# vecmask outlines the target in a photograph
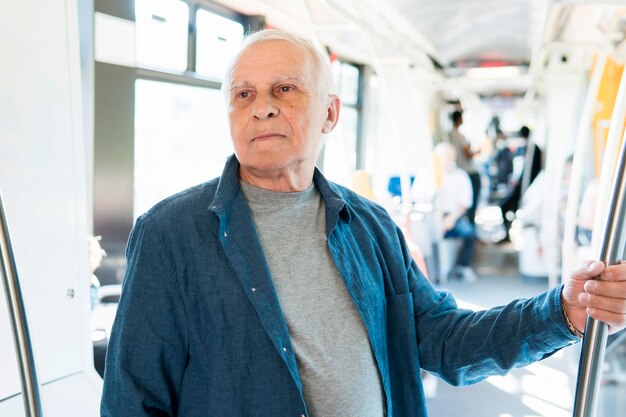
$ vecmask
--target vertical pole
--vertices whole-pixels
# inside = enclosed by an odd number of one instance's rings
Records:
[[[598,392],[608,333],[607,325],[588,316],[583,342],[578,374],[573,417],[595,417],[597,408]],[[608,211],[604,238],[599,257],[606,265],[611,265],[619,262],[618,253],[619,235],[624,222],[623,210],[626,185],[626,178],[624,174],[626,162],[626,142],[623,138],[611,199],[611,203]]]
[[[27,321],[13,254],[5,214],[0,194],[0,266],[14,338],[19,367],[25,411],[27,417],[38,417],[42,416],[40,398],[33,353],[28,328]]]

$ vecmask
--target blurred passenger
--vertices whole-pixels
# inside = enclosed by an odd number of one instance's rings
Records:
[[[530,140],[531,130],[526,126],[522,126],[519,132],[519,136],[525,140],[526,144],[526,152],[525,156],[526,160],[524,166],[530,166],[528,173],[523,175],[525,183],[522,185],[526,188],[532,183],[543,168],[544,163],[543,158],[543,153],[540,147],[534,141]],[[526,175],[528,176],[528,180],[525,179]],[[532,161],[529,163],[526,161]]]
[[[468,282],[473,282],[477,280],[477,276],[470,266],[476,243],[475,226],[467,219],[467,214],[472,204],[472,187],[468,174],[456,165],[456,151],[450,143],[439,143],[434,150],[434,155],[440,159],[443,169],[443,180],[436,194],[436,206],[441,216],[441,225],[444,239],[460,238],[462,242],[450,278],[458,278]]]
[[[450,142],[455,148],[457,156],[457,165],[468,174],[472,185],[473,196],[472,205],[468,211],[467,216],[470,223],[474,225],[476,212],[479,203],[481,188],[481,178],[476,165],[474,158],[479,152],[472,149],[471,143],[467,139],[459,130],[464,121],[463,116],[461,111],[454,111],[451,116],[453,127],[449,136]]]
[[[102,248],[100,244],[101,236],[88,236],[88,263],[90,278],[90,297],[91,309],[94,309],[98,302],[98,290],[101,285],[99,280],[95,274],[96,269],[100,266],[102,260],[106,253]]]
[[[508,191],[511,187],[513,170],[513,160],[514,156],[513,153],[508,146],[506,136],[503,131],[497,131],[494,145],[495,151],[493,162],[495,166],[496,182],[496,188],[502,188]]]
[[[128,243],[126,276],[107,355],[101,411],[103,417],[347,416],[370,417],[426,417],[427,413],[420,367],[454,384],[469,384],[543,358],[579,339],[589,313],[615,331],[626,326],[626,265],[605,266],[599,262],[583,264],[566,283],[532,298],[480,312],[459,309],[450,293],[436,291],[414,263],[400,230],[383,208],[328,180],[315,166],[322,138],[337,126],[341,102],[332,89],[332,73],[328,60],[308,41],[279,31],[269,30],[250,35],[224,78],[223,88],[228,99],[228,117],[235,154],[227,160],[222,176],[169,197],[138,218]]]
[[[535,144],[529,142],[530,130],[527,126],[522,126],[519,131],[519,135],[526,143],[525,148],[526,148],[523,172],[517,177],[512,178],[509,182],[510,190],[508,196],[501,201],[500,205],[507,234],[504,240],[506,241],[510,240],[510,229],[519,207],[522,194],[535,179],[542,168],[542,150]]]

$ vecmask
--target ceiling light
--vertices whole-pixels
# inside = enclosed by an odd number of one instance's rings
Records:
[[[505,79],[518,77],[522,72],[519,66],[502,66],[500,67],[481,67],[471,68],[467,70],[466,74],[469,78],[478,79]]]

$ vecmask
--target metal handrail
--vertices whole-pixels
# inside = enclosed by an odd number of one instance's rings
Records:
[[[42,417],[41,403],[34,358],[28,327],[23,300],[21,292],[5,214],[0,193],[0,269],[2,276],[13,333],[15,346],[18,359],[24,405],[27,417]]]
[[[596,413],[598,393],[608,334],[608,329],[606,324],[588,316],[585,330],[579,366],[573,417],[594,417]],[[619,234],[622,229],[624,222],[623,210],[625,205],[626,181],[625,171],[626,167],[626,136],[622,141],[618,165],[613,185],[613,192],[607,218],[605,231],[599,257],[606,265],[612,265],[620,262],[619,246]]]

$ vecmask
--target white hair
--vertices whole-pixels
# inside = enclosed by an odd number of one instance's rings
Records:
[[[457,154],[456,150],[454,146],[448,142],[440,142],[435,146],[433,150],[433,154],[441,158],[445,159],[446,162],[451,163],[455,163],[457,158]]]
[[[308,40],[292,34],[276,29],[266,29],[249,34],[245,37],[240,50],[235,56],[227,69],[221,88],[224,97],[228,99],[233,74],[238,61],[242,53],[254,44],[266,41],[284,41],[304,49],[312,60],[314,71],[317,77],[317,87],[320,97],[325,97],[334,92],[334,85],[331,66],[329,58],[320,51]]]

